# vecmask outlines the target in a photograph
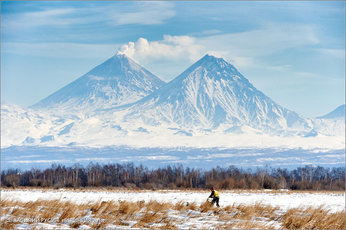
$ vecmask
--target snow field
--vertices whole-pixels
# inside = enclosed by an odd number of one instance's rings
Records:
[[[220,191],[221,208],[211,207],[206,201],[210,191],[172,191],[168,190],[150,191],[112,190],[104,191],[100,190],[79,190],[75,191],[67,189],[51,190],[34,190],[5,190],[1,191],[2,206],[1,227],[5,229],[11,228],[20,229],[34,229],[38,228],[53,229],[96,229],[100,228],[113,229],[288,229],[293,225],[297,228],[304,228],[308,226],[319,229],[342,229],[344,225],[344,194],[339,192],[316,192],[266,191]]]
[[[1,190],[1,199],[16,200],[26,202],[40,200],[57,200],[68,201],[80,204],[99,201],[129,201],[133,202],[142,201],[148,202],[154,200],[160,202],[168,202],[172,203],[183,202],[195,203],[199,205],[206,201],[210,191],[172,191],[168,190],[150,191],[143,190],[143,191],[118,190],[112,191],[74,191],[61,189],[59,190]],[[328,209],[332,212],[336,212],[345,210],[345,193],[321,192],[293,192],[289,191],[275,192],[269,191],[248,192],[228,191],[220,191],[220,206],[244,204],[242,205],[252,205],[258,203],[279,208],[284,211],[291,208],[310,207],[316,208],[322,206]]]

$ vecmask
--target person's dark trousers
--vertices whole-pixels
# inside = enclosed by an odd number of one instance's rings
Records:
[[[212,201],[212,204],[216,203],[217,207],[219,207],[219,197],[214,197]]]

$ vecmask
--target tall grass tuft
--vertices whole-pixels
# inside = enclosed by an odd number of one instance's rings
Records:
[[[345,217],[345,212],[341,212],[331,213],[327,210],[322,207],[317,208],[313,208],[309,208],[301,209],[296,208],[290,209],[283,215],[282,220],[282,224],[285,228],[290,229],[346,229]]]

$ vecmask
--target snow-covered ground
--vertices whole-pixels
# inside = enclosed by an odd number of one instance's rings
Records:
[[[342,229],[344,225],[343,219],[345,208],[345,195],[341,192],[301,192],[264,190],[260,191],[220,191],[220,207],[216,208],[205,202],[209,194],[208,190],[162,190],[156,191],[110,190],[100,188],[83,190],[61,189],[57,190],[47,189],[13,190],[1,190],[2,204],[1,211],[1,226],[6,229],[100,229],[206,229],[290,229],[292,225],[299,229],[308,226],[314,229]]]
[[[314,132],[303,131],[296,134],[288,132],[271,135],[245,125],[241,126],[222,125],[214,129],[192,129],[171,124],[149,125],[140,120],[122,121],[126,115],[124,111],[111,112],[100,112],[91,116],[82,113],[70,115],[55,116],[47,112],[27,109],[12,105],[1,105],[1,147],[20,146],[62,147],[71,146],[97,147],[116,146],[130,146],[138,148],[150,147],[171,148],[182,146],[192,148],[211,148],[215,147],[224,148],[297,148],[308,149],[323,148],[331,150],[344,149],[345,143],[345,123],[343,119],[336,120],[318,119],[309,120],[309,124],[314,127]]]
[[[182,202],[194,202],[199,205],[206,201],[209,194],[209,190],[201,191],[174,191],[170,190],[150,191],[132,191],[128,190],[96,191],[77,191],[62,189],[57,190],[1,190],[1,199],[12,200],[16,200],[26,202],[40,200],[55,200],[70,201],[79,204],[92,202],[109,201],[132,201],[130,202],[143,201],[147,202],[154,200],[160,202],[169,202],[173,203]],[[310,207],[317,208],[322,206],[332,212],[336,212],[345,210],[345,193],[337,192],[303,192],[281,191],[276,192],[269,190],[263,190],[261,191],[220,191],[220,205],[222,206],[243,204],[248,205],[259,203],[279,208],[284,211],[291,208],[303,208]]]

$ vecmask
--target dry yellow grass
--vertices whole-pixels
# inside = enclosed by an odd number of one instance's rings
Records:
[[[183,202],[182,201],[178,201],[180,202],[175,203],[173,207],[174,211],[175,210],[181,211],[186,210],[187,205]]]
[[[132,216],[136,214],[142,209],[140,205],[139,207],[136,202],[134,202],[120,201],[119,204],[117,211],[117,216],[122,220],[126,220],[130,218],[132,218]]]
[[[166,225],[168,224],[166,220],[167,220],[168,216],[168,210],[176,206],[170,203],[163,203],[155,201],[151,201],[145,205],[145,207],[141,213],[140,218],[139,216],[138,221],[134,227],[140,227],[138,228],[145,227],[150,227],[150,224],[155,223],[165,223],[166,221]]]
[[[264,220],[270,221],[273,218],[279,219],[278,217],[279,215],[275,211],[279,209],[274,207],[263,205],[259,203],[252,205],[237,205],[227,206],[224,208],[217,211],[213,213],[218,216],[218,222],[225,222],[219,226],[223,229],[228,229],[232,228],[237,229],[276,229],[272,224],[264,224],[263,222],[259,222],[258,219],[263,221]]]
[[[241,219],[245,219],[249,220],[254,217],[261,217],[270,218],[270,219],[276,216],[275,211],[279,209],[278,208],[266,205],[259,203],[257,203],[253,205],[242,205],[242,204],[235,206],[235,208],[238,212],[235,215],[235,217]]]
[[[184,202],[180,201],[176,203],[171,206],[172,209],[175,210],[182,212],[188,210],[198,210],[199,207],[198,206],[195,202],[189,203],[191,202]]]
[[[272,225],[268,225],[254,221],[240,221],[238,222],[231,222],[221,225],[219,225],[217,229],[248,229],[246,230],[253,229],[262,229],[260,230],[269,229],[277,229]]]
[[[187,209],[192,210],[197,210],[198,209],[198,205],[194,202],[190,203],[187,204]]]
[[[200,210],[202,213],[212,210],[210,211],[214,211],[217,209],[208,201],[205,202],[200,205]]]
[[[71,228],[77,228],[82,224],[88,225],[94,229],[99,229],[106,228],[110,224],[118,226],[130,225],[128,221],[136,221],[132,227],[143,228],[170,229],[177,229],[177,225],[183,221],[175,216],[185,216],[187,221],[192,218],[195,221],[204,221],[206,217],[215,219],[219,221],[218,229],[274,229],[273,225],[263,223],[263,220],[272,221],[282,226],[283,229],[346,229],[345,224],[345,211],[341,212],[331,213],[326,209],[322,207],[316,208],[302,208],[290,209],[283,213],[276,207],[267,206],[259,203],[252,205],[234,205],[221,208],[211,206],[210,203],[202,203],[200,206],[195,203],[187,203],[179,202],[175,204],[153,201],[145,203],[144,201],[133,202],[123,201],[119,202],[109,201],[101,201],[84,204],[79,204],[58,200],[40,200],[29,202],[24,202],[8,200],[1,200],[1,216],[10,215],[10,218],[5,219],[1,218],[1,229],[14,229],[18,222],[11,222],[11,218],[23,218],[31,219],[39,218],[46,223],[53,223],[52,218],[58,224],[64,224],[66,219],[82,218],[87,215],[99,221],[82,223],[77,221],[68,223]],[[175,215],[170,216],[171,212]],[[29,221],[28,224],[33,223]]]
[[[151,211],[156,212],[164,211],[173,207],[174,206],[170,203],[163,203],[155,201],[150,201],[149,203],[144,206],[148,209],[147,210]]]
[[[345,212],[341,212],[331,213],[327,210],[322,207],[317,208],[313,208],[299,209],[296,208],[287,210],[287,212],[283,215],[282,222],[283,226],[287,229],[346,229],[345,217]]]
[[[177,230],[178,229],[176,225],[172,223],[166,223],[166,224],[160,227],[159,228],[159,229],[170,230]]]
[[[0,224],[1,228],[2,229],[6,229],[4,230],[11,229],[15,229],[15,226],[16,224],[12,222],[9,222],[1,221],[1,226]]]
[[[137,223],[133,226],[136,227],[140,227],[138,228],[146,227],[146,228],[150,227],[151,224],[156,223],[162,223],[167,217],[168,216],[164,213],[160,212],[151,212],[147,211],[143,213],[139,219],[137,219]]]

